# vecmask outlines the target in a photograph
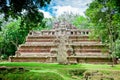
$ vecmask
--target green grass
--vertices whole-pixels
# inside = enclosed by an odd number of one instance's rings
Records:
[[[63,77],[62,77],[58,74],[51,72],[45,72],[47,73],[43,72],[45,73],[39,72],[40,73],[36,72],[26,72],[21,74],[19,73],[14,73],[16,74],[10,73],[1,75],[0,78],[1,76],[3,80],[63,80]]]
[[[30,74],[29,72],[30,75],[34,73],[37,73],[33,76],[37,76],[39,72],[39,76],[40,74],[44,74],[42,76],[46,77],[44,78],[48,77],[49,73],[51,76],[50,78],[54,78],[55,74],[57,77],[55,77],[56,79],[59,78],[61,80],[81,80],[82,76],[80,75],[79,76],[77,75],[78,76],[71,75],[70,71],[73,71],[73,74],[74,73],[76,74],[76,72],[74,72],[75,71],[77,71],[77,73],[79,73],[82,71],[80,70],[101,70],[104,74],[104,72],[107,73],[111,71],[119,71],[120,73],[120,65],[116,65],[113,67],[110,66],[112,65],[102,64],[82,64],[66,65],[62,65],[55,63],[47,63],[31,62],[0,62],[0,66],[16,67],[24,67],[26,69],[30,70]],[[13,74],[9,74],[9,75],[13,76]],[[50,80],[55,80],[53,79],[47,79]],[[43,80],[45,79],[40,79]],[[24,80],[26,80],[25,78]]]
[[[0,66],[4,66],[19,67],[24,67],[29,68],[33,69],[31,68],[36,69],[45,69],[43,70],[47,69],[51,69],[49,70],[54,69],[52,70],[57,69],[72,68],[78,68],[93,69],[98,69],[105,70],[103,69],[107,70],[105,69],[110,70],[120,70],[120,65],[116,65],[113,67],[110,66],[112,65],[102,64],[81,64],[67,65],[62,65],[55,63],[46,63],[32,62],[0,62]]]

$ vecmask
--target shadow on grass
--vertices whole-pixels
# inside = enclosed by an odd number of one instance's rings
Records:
[[[27,72],[23,73],[10,73],[4,74],[0,74],[0,79],[3,80],[64,80],[61,76],[55,73],[49,72],[44,73],[32,72]]]

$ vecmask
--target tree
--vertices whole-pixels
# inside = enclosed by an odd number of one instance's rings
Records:
[[[51,0],[20,0],[22,1],[18,0],[0,0],[0,12],[3,13],[4,13],[5,20],[6,20],[10,17],[14,18],[18,18],[18,16],[21,17],[22,21],[21,19],[21,29],[25,29],[28,33],[30,29],[31,31],[33,27],[36,27],[41,24],[44,17],[43,13],[39,11],[39,8],[45,6],[50,3]]]
[[[92,29],[93,25],[90,21],[89,23],[89,20],[83,16],[76,16],[76,17],[73,21],[73,25],[74,25],[79,28],[82,29]]]
[[[22,20],[20,16],[17,20],[13,19],[12,19],[8,21],[7,22],[6,24],[2,25],[3,27],[2,26],[2,31],[0,31],[0,51],[1,55],[7,56],[14,55],[15,52],[20,44],[24,43],[27,35],[28,34],[27,30],[22,28],[21,30],[21,22]],[[33,27],[32,30],[34,30],[39,29],[39,30],[43,29],[42,24],[37,27]],[[44,22],[43,26],[45,24]],[[23,28],[25,26],[24,24]],[[44,27],[45,29],[45,26]]]
[[[5,17],[9,17],[10,14],[12,17],[17,17],[18,15],[22,15],[22,11],[28,11],[26,12],[31,13],[31,10],[34,10],[32,9],[42,7],[50,3],[51,0],[0,0],[0,12],[3,12],[5,15]]]
[[[37,27],[44,27],[45,22],[43,21],[42,21],[44,17],[43,13],[41,12],[39,12],[39,8],[44,6],[50,3],[51,0],[0,0],[0,14],[3,14],[4,18],[4,19],[2,22],[0,19],[0,29],[1,29],[0,36],[0,45],[1,43],[0,48],[1,49],[0,52],[3,54],[5,54],[9,56],[9,55],[13,55],[15,52],[19,44],[21,44],[25,41],[25,37],[26,37],[30,30],[32,30]],[[5,20],[8,24],[6,25],[7,26],[1,24],[3,24],[4,23]],[[9,21],[9,19],[12,19],[12,21]],[[3,26],[1,27],[1,25]]]
[[[37,9],[31,9],[31,11],[25,15],[22,15],[21,18],[21,26],[20,24],[21,28],[22,29],[23,29],[27,31],[28,32],[31,30],[33,30],[31,29],[37,27],[43,23],[42,21],[44,17],[43,15],[44,14],[40,12],[39,13]]]
[[[116,40],[118,40],[119,39],[120,27],[119,28],[120,22],[119,23],[120,15],[118,7],[117,9],[116,2],[118,0],[113,1],[115,0],[95,0],[91,3],[90,3],[89,7],[86,11],[86,14],[89,18],[92,23],[94,23],[95,26],[94,27],[95,31],[94,29],[95,32],[93,33],[98,34],[103,42],[105,42],[109,43],[109,49],[113,60],[115,58],[114,53],[116,49],[115,50],[116,46],[115,48]]]
[[[6,53],[7,56],[12,55],[14,54],[17,49],[18,45],[22,43],[23,43],[24,40],[26,35],[25,32],[26,31],[21,31],[20,26],[21,19],[17,19],[19,20],[14,20],[10,21],[7,25],[3,27],[1,33],[0,31],[1,35],[0,33],[1,37],[1,41],[0,39],[1,47],[0,45],[1,49],[1,53],[5,55]],[[24,32],[24,35],[20,34]]]

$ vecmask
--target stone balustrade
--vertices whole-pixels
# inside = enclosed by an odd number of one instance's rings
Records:
[[[46,30],[42,30],[41,32],[38,31],[34,32],[36,31],[31,31],[29,34],[29,36],[38,36],[45,35],[43,36],[48,35],[55,35],[53,36],[65,34],[70,35],[89,35],[90,31],[91,30],[80,30],[76,29],[72,31],[73,30],[65,29],[57,29],[55,30],[48,30],[50,31]]]

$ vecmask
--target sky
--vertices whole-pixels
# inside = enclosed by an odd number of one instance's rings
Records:
[[[45,7],[41,8],[42,9],[38,10],[44,13],[44,17],[47,18],[51,18],[52,16],[56,16],[56,17],[62,14],[66,13],[70,13],[73,12],[71,13],[76,14],[83,15],[84,17],[84,13],[87,8],[87,3],[88,5],[91,1],[92,3],[92,0],[51,0],[51,3]]]

